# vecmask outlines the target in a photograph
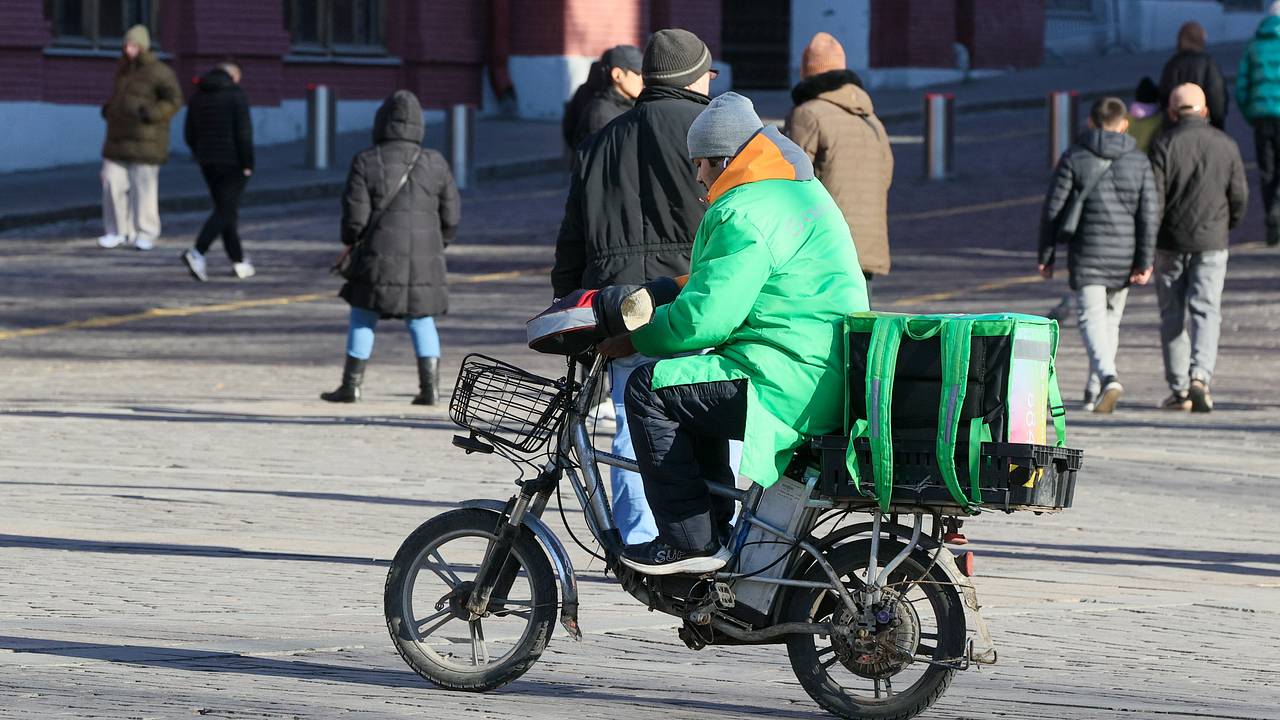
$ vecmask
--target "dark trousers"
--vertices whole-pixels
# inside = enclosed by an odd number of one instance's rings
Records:
[[[200,231],[194,248],[204,255],[218,236],[222,236],[225,251],[232,262],[243,262],[244,256],[237,227],[240,198],[248,180],[240,167],[213,165],[201,165],[201,171],[214,204],[214,209]]]
[[[654,364],[636,368],[628,381],[624,396],[627,419],[648,502],[655,518],[660,539],[677,548],[694,551],[708,549],[720,543],[733,515],[734,503],[726,498],[713,497],[706,486],[709,481],[733,487],[735,480],[729,462],[729,440],[743,438],[747,406],[747,385],[745,381],[726,381],[674,386],[657,390],[652,389]]]
[[[1253,122],[1257,159],[1267,228],[1280,228],[1280,202],[1277,202],[1280,191],[1280,118],[1257,118]]]

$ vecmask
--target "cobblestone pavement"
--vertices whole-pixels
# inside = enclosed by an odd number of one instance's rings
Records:
[[[445,410],[413,408],[414,362],[403,328],[386,325],[368,374],[366,403],[337,409],[314,399],[338,381],[346,312],[325,269],[334,251],[335,208],[322,202],[252,212],[244,232],[261,276],[237,283],[213,257],[214,281],[201,285],[188,280],[175,257],[200,218],[167,216],[168,244],[150,255],[93,248],[93,228],[65,225],[0,236],[0,716],[4,718],[275,718],[826,717],[798,686],[780,647],[685,649],[670,617],[647,612],[617,588],[582,551],[572,549],[581,577],[583,642],[557,633],[543,658],[519,681],[488,695],[446,693],[427,686],[394,654],[380,610],[387,561],[415,525],[469,497],[506,498],[513,473],[498,460],[456,452]],[[1163,396],[1153,290],[1136,290],[1126,315],[1120,368],[1128,393],[1114,417],[1085,415],[1070,402],[1071,443],[1087,451],[1075,508],[1056,516],[983,516],[965,526],[977,558],[979,593],[1001,655],[997,666],[961,673],[928,718],[1280,718],[1280,553],[1275,548],[1280,417],[1277,398],[1280,252],[1263,248],[1257,207],[1232,250],[1215,414],[1165,415],[1152,408]],[[875,281],[876,306],[903,310],[1044,312],[1066,287],[1030,279],[1037,196],[1047,180],[1038,112],[962,120],[961,178],[938,186],[917,182],[918,148],[902,147],[893,201],[894,273]],[[558,362],[523,350],[523,321],[549,299],[545,274],[563,195],[559,176],[492,185],[466,197],[464,232],[450,252],[454,309],[441,324],[448,377],[466,352],[486,352],[555,374]],[[1065,394],[1074,401],[1086,370],[1076,331],[1068,325],[1060,354]]]

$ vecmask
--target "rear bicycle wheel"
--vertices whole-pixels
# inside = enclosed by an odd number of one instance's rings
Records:
[[[849,720],[907,720],[923,712],[944,694],[956,672],[952,665],[963,658],[965,643],[965,622],[960,597],[943,573],[934,568],[926,572],[926,565],[913,553],[889,576],[876,619],[884,618],[867,637],[802,635],[789,636],[787,647],[792,668],[804,690],[826,711]],[[833,589],[796,591],[789,599],[784,619],[794,622],[826,622],[847,627],[855,622]],[[844,544],[831,551],[827,558],[857,601],[865,582],[871,544],[869,539]],[[877,566],[883,568],[900,549],[882,542]],[[825,581],[829,578],[816,567],[804,579]]]
[[[509,558],[516,570],[513,582],[504,597],[492,597],[485,614],[473,619],[465,607],[479,572],[479,565],[490,543],[496,539],[501,517],[490,510],[462,509],[441,514],[420,526],[404,542],[390,565],[384,592],[384,612],[392,641],[404,661],[423,678],[444,689],[482,692],[495,689],[521,676],[537,661],[549,641],[553,628],[558,597],[554,574],[547,557],[530,530],[523,528],[513,541]]]

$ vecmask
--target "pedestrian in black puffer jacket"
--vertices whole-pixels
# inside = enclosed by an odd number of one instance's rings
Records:
[[[253,130],[247,97],[239,85],[241,71],[238,65],[227,62],[206,73],[189,103],[184,128],[184,138],[201,170],[214,205],[213,210],[200,231],[193,248],[182,256],[192,276],[201,281],[207,280],[206,255],[213,241],[220,235],[236,276],[244,280],[257,272],[243,251],[238,228],[238,210],[241,196],[254,168]]]
[[[359,153],[352,162],[342,201],[341,240],[352,250],[352,273],[339,294],[351,305],[346,366],[341,387],[321,397],[332,402],[353,402],[359,398],[365,363],[372,353],[375,326],[380,318],[394,318],[406,321],[418,360],[420,391],[413,404],[433,404],[438,401],[440,345],[433,318],[449,309],[444,250],[454,236],[460,220],[460,199],[447,163],[439,152],[421,147],[424,133],[421,105],[414,94],[401,89],[388,98],[378,110],[373,129],[374,146]],[[362,235],[375,213],[385,208],[362,242]],[[395,191],[407,172],[407,181]]]
[[[1128,133],[1127,106],[1118,98],[1103,98],[1092,107],[1089,128],[1059,161],[1042,216],[1039,262],[1042,275],[1052,278],[1057,237],[1071,208],[1086,190],[1077,227],[1069,243],[1070,286],[1075,293],[1078,324],[1091,362],[1082,405],[1095,412],[1111,413],[1124,391],[1117,378],[1116,360],[1119,338],[1119,327],[1130,283],[1146,284],[1151,276],[1159,220],[1160,203],[1152,166]]]
[[[681,30],[665,30],[657,32],[644,52],[644,87],[633,108],[613,121],[579,151],[578,170],[574,173],[556,248],[556,262],[551,276],[554,296],[561,297],[579,288],[598,288],[614,284],[639,284],[660,277],[687,273],[693,240],[705,210],[703,194],[686,153],[687,130],[709,102],[704,83],[709,83],[710,55],[704,44],[691,33]],[[654,55],[685,59],[680,50],[687,50],[692,66],[678,68],[679,74],[658,77],[653,74]],[[703,81],[702,92],[687,87]]]
[[[1196,84],[1205,91],[1210,122],[1215,128],[1224,129],[1228,108],[1229,98],[1224,77],[1212,56],[1205,52],[1206,34],[1204,29],[1199,23],[1192,21],[1184,24],[1179,30],[1176,54],[1169,59],[1163,69],[1159,87],[1162,110],[1167,112],[1169,97],[1174,87],[1184,83]],[[1174,124],[1169,120],[1165,128]]]

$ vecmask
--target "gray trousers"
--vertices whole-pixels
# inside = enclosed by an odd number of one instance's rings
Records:
[[[1117,375],[1116,363],[1119,341],[1119,328],[1127,298],[1128,288],[1110,289],[1102,285],[1086,285],[1075,291],[1077,321],[1090,362],[1090,371],[1085,390],[1086,395],[1096,397],[1105,378]]]
[[[118,235],[132,241],[141,235],[153,241],[160,237],[161,229],[158,202],[158,183],[159,165],[139,163],[120,163],[110,160],[104,160],[101,175],[103,191],[104,234]]]
[[[1190,379],[1198,379],[1208,384],[1214,371],[1220,334],[1221,316],[1220,309],[1229,252],[1223,249],[1196,253],[1179,253],[1162,250],[1157,251],[1154,274],[1161,318],[1161,337],[1166,380],[1172,391],[1180,393],[1189,390]]]

